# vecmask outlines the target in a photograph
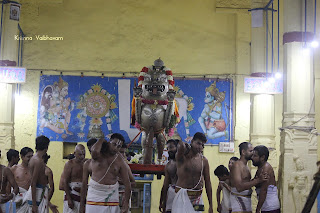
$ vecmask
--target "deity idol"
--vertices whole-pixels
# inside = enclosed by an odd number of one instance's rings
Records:
[[[153,144],[154,136],[156,139],[157,148],[158,154],[158,162],[162,161],[161,160],[166,139],[165,132],[169,133],[169,137],[173,132],[173,128],[179,117],[177,108],[174,101],[175,95],[175,91],[173,90],[174,82],[171,70],[165,67],[163,62],[160,58],[155,61],[153,66],[147,67],[143,67],[138,80],[138,86],[133,89],[134,93],[132,119],[132,125],[133,125],[142,130],[142,137],[141,142],[143,150],[144,164],[152,164]]]

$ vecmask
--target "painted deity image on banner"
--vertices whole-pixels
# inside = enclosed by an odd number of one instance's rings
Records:
[[[174,86],[173,88],[176,93],[175,98],[178,109],[179,115],[181,120],[180,123],[177,123],[174,130],[176,133],[177,129],[176,126],[178,126],[181,122],[182,124],[182,119],[184,120],[183,124],[184,124],[186,136],[188,137],[184,138],[185,141],[190,142],[192,138],[192,137],[190,134],[190,126],[197,122],[195,121],[190,113],[194,108],[193,98],[186,95],[179,86]]]
[[[225,105],[226,108],[226,103],[224,103],[225,97],[225,91],[220,92],[218,88],[216,86],[216,82],[215,82],[205,89],[205,96],[204,100],[205,104],[200,117],[198,119],[200,125],[203,131],[206,135],[208,139],[212,139],[219,138],[223,136],[227,138],[229,133],[226,129],[228,125],[222,116],[222,109]],[[226,114],[229,110],[225,110]],[[227,119],[227,123],[228,121],[230,119]]]
[[[80,100],[77,104],[77,108],[81,111],[77,114],[77,118],[79,121],[80,132],[77,134],[80,140],[81,139],[85,138],[84,128],[86,124],[86,120],[88,116],[91,118],[90,121],[89,132],[94,128],[101,130],[101,126],[105,122],[101,119],[104,118],[107,125],[108,131],[107,138],[110,138],[111,134],[113,133],[111,124],[119,117],[113,112],[113,109],[117,108],[115,101],[115,95],[111,95],[107,90],[103,89],[101,85],[95,84],[84,94],[80,96]]]
[[[47,85],[43,91],[41,96],[40,105],[40,123],[39,127],[41,131],[45,128],[48,128],[58,134],[64,134],[61,136],[65,138],[69,135],[73,135],[73,133],[69,131],[69,127],[71,116],[71,112],[74,108],[74,103],[68,95],[68,88],[69,84],[60,77],[59,80],[55,82],[51,85]]]
[[[131,124],[132,99],[134,96],[133,88],[137,77],[113,77],[87,76],[49,75],[40,75],[37,123],[37,130],[36,135],[46,135],[51,141],[72,142],[84,142],[88,140],[88,137],[93,136],[92,132],[100,132],[107,140],[111,133],[119,133],[124,136],[126,143],[141,144],[142,139],[141,135],[137,136],[140,130]],[[179,136],[184,141],[189,142],[196,132],[203,132],[207,134],[207,144],[217,145],[221,142],[233,141],[233,83],[232,79],[198,79],[178,78],[177,76],[171,89],[175,92],[174,100],[175,110],[179,116],[180,122],[170,122],[168,128],[168,133],[173,131],[174,136]],[[157,100],[158,107],[163,106],[165,112],[167,106],[159,104],[167,102],[162,100]],[[140,97],[147,103],[152,101],[147,98]],[[149,87],[151,95],[156,89]],[[149,103],[152,110],[155,104]]]

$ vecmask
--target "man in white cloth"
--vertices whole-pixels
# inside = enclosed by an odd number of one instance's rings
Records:
[[[49,210],[48,203],[49,205],[48,188],[47,184],[48,182],[45,172],[46,165],[42,157],[47,153],[50,141],[46,136],[41,135],[36,138],[36,152],[31,159],[29,163],[30,172],[31,176],[31,185],[25,196],[24,201],[27,201],[29,205],[29,213],[48,213]]]
[[[247,162],[251,159],[253,152],[253,148],[251,144],[252,143],[244,142],[239,145],[240,159],[234,163],[232,167],[230,172],[231,188],[231,193],[230,197],[232,212],[235,213],[252,213],[251,201],[252,187],[258,184],[268,180],[267,174],[263,173],[258,178],[251,180],[251,175],[248,165],[247,167]]]
[[[266,172],[269,176],[269,180],[257,185],[256,186],[256,190],[258,197],[258,202],[256,210],[256,213],[280,213],[280,204],[278,196],[278,192],[273,168],[272,167],[267,161],[269,156],[269,151],[267,147],[262,145],[259,145],[254,148],[253,156],[252,157],[252,161],[254,166],[258,167],[258,169],[255,176],[258,177],[263,172],[261,171]]]
[[[48,155],[47,153],[43,156],[43,160],[46,165],[45,172],[45,174],[47,179],[46,186],[47,184],[49,189],[48,192],[48,205],[52,212],[55,213],[59,213],[58,209],[57,209],[58,207],[52,203],[51,204],[51,199],[53,195],[55,190],[53,176],[53,172],[50,167],[47,166],[48,160],[50,159],[50,155]]]
[[[19,189],[19,193],[15,198],[14,202],[16,203],[16,212],[19,213],[23,213],[28,211],[29,207],[27,202],[23,202],[24,198],[25,195],[30,186],[31,180],[31,176],[29,168],[29,162],[32,157],[34,152],[31,148],[27,147],[25,147],[20,150],[20,154],[22,162],[21,164],[15,165],[11,168],[11,170],[14,176],[15,180],[18,185]]]
[[[59,190],[64,191],[64,182],[65,180],[64,173],[63,171],[60,177],[59,186]],[[93,138],[91,139],[87,142],[87,147],[89,151],[90,155],[91,153],[91,148],[97,141],[97,139]],[[91,159],[85,159],[85,161],[84,159],[85,163],[88,163],[86,164],[90,163]],[[73,156],[71,155],[70,157],[74,157],[74,153]],[[70,159],[68,160],[70,160],[74,159],[72,158]],[[82,173],[81,174],[82,176]]]
[[[208,212],[211,213],[213,212],[212,201],[212,188],[210,178],[210,172],[208,160],[202,155],[203,148],[207,140],[205,135],[203,133],[197,132],[191,141],[191,147],[187,144],[179,141],[176,155],[177,175],[178,179],[177,181],[175,190],[177,194],[174,199],[172,207],[172,213],[192,213],[200,211],[204,211],[204,207],[202,198],[203,182],[205,183],[205,186],[209,204]]]
[[[177,180],[177,172],[176,161],[175,156],[177,151],[177,147],[179,140],[174,140],[172,139],[167,141],[167,145],[169,158],[169,162],[166,164],[165,169],[165,177],[163,185],[161,192],[159,208],[160,212],[162,212],[171,213],[172,209],[172,205],[175,195],[175,188]]]
[[[217,202],[218,206],[217,207],[217,211],[220,213],[231,213],[230,194],[231,189],[230,186],[230,178],[228,169],[223,165],[219,165],[214,171],[214,174],[218,177],[219,181],[219,182],[216,194]],[[222,202],[221,200],[221,190],[223,195]]]
[[[6,203],[9,201],[13,199],[19,192],[19,188],[15,180],[12,172],[9,168],[5,166],[0,164],[0,213],[12,212],[11,205],[5,205],[11,203]],[[6,190],[8,184],[10,184],[13,188],[13,193],[7,193]],[[8,206],[9,207],[6,212],[6,206]],[[0,158],[1,156],[1,149],[0,151]]]
[[[89,175],[90,176],[92,176],[91,165],[91,161],[94,160],[90,158],[85,161],[83,166],[82,183],[81,191],[80,195],[80,211],[78,212],[85,212],[86,200],[85,196],[86,197],[88,186],[87,187]],[[97,139],[93,138],[92,138],[88,141],[87,142],[87,147],[89,151],[90,155],[92,154],[91,150],[93,146],[97,141]],[[64,175],[63,172],[61,178],[65,179],[64,178]],[[64,188],[63,185],[62,188]],[[82,200],[81,197],[81,195],[82,196]],[[84,184],[85,182],[85,186]],[[85,194],[83,195],[81,194]],[[82,205],[81,203],[82,201]]]
[[[131,188],[129,180],[127,166],[123,159],[119,155],[118,151],[124,141],[124,137],[120,134],[116,133],[111,136],[109,143],[103,139],[99,139],[93,146],[91,150],[92,158],[89,164],[85,164],[83,170],[83,179],[81,191],[81,195],[80,212],[83,213],[120,213],[119,200],[119,188],[118,177],[120,177],[125,187],[125,192],[122,212],[128,213],[129,200],[131,193]],[[91,172],[91,177],[88,189],[87,191],[88,176]],[[87,201],[85,202],[86,197]]]
[[[64,189],[65,193],[64,200],[64,205],[63,212],[66,213],[78,213],[80,209],[80,194],[82,183],[83,166],[85,159],[85,148],[83,145],[79,144],[75,146],[74,156],[76,157],[70,160],[65,164],[63,173],[64,175]]]

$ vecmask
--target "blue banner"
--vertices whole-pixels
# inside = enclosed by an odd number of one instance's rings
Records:
[[[113,133],[121,133],[125,138],[127,143],[131,142],[141,131],[130,125],[131,111],[131,104],[133,93],[134,82],[138,78],[94,77],[68,76],[56,76],[42,75],[40,81],[37,128],[37,135],[45,135],[53,141],[76,142],[80,142],[87,141],[87,135],[93,126],[99,126],[107,138]],[[232,141],[233,137],[233,84],[231,80],[216,79],[176,79],[174,89],[176,93],[175,99],[178,106],[181,122],[176,125],[175,129],[184,141],[190,141],[193,135],[197,132],[202,132],[206,134],[210,144]],[[134,140],[139,143],[141,135]]]

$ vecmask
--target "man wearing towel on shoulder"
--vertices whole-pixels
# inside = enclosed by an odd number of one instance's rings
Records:
[[[203,183],[204,181],[209,204],[209,208],[208,212],[211,213],[213,212],[212,203],[212,188],[210,179],[209,166],[208,160],[202,155],[203,148],[207,140],[203,133],[197,132],[191,141],[191,147],[187,144],[179,140],[178,145],[176,156],[177,176],[178,178],[175,189],[176,195],[173,202],[172,209],[172,213],[189,213],[200,212],[204,211],[204,207],[202,197]]]
[[[273,167],[267,162],[269,156],[269,152],[268,148],[262,145],[259,145],[254,148],[253,156],[252,157],[252,161],[254,166],[258,167],[258,169],[255,176],[259,177],[262,172],[264,172],[268,174],[269,178],[269,180],[257,185],[256,186],[256,190],[258,197],[258,202],[256,210],[256,213],[280,213],[280,205],[276,183]]]
[[[122,208],[123,206],[122,212],[128,212],[129,201],[131,193],[131,188],[126,164],[120,156],[118,150],[124,142],[124,139],[122,135],[116,133],[111,136],[109,143],[103,139],[99,139],[93,146],[91,150],[92,159],[89,165],[85,164],[83,171],[83,185],[81,191],[81,197],[80,212],[93,213],[120,213],[119,200],[119,190],[118,176],[120,177],[125,187],[125,193]],[[87,184],[89,173],[91,173],[91,178],[87,188]],[[85,208],[84,209],[85,199],[87,199]]]
[[[47,137],[42,135],[36,138],[36,152],[31,159],[29,163],[30,172],[31,176],[31,184],[28,191],[27,191],[25,196],[24,201],[28,202],[29,206],[29,212],[36,213],[48,213],[49,211],[48,205],[49,205],[48,191],[48,187],[47,185],[48,181],[46,176],[45,171],[46,166],[44,162],[43,157],[47,152],[50,141]]]
[[[232,167],[230,172],[231,188],[231,193],[230,198],[232,209],[232,213],[252,213],[251,201],[252,187],[258,184],[268,180],[267,174],[263,173],[258,178],[251,180],[251,174],[247,163],[251,158],[253,154],[253,148],[251,144],[252,143],[244,142],[239,145],[240,159],[234,163]]]
[[[74,153],[75,157],[67,162],[65,165],[63,173],[64,175],[64,189],[65,193],[64,200],[64,205],[63,212],[66,213],[78,213],[80,209],[80,192],[82,184],[83,165],[85,160],[85,148],[83,145],[79,144],[77,145],[76,145]]]

